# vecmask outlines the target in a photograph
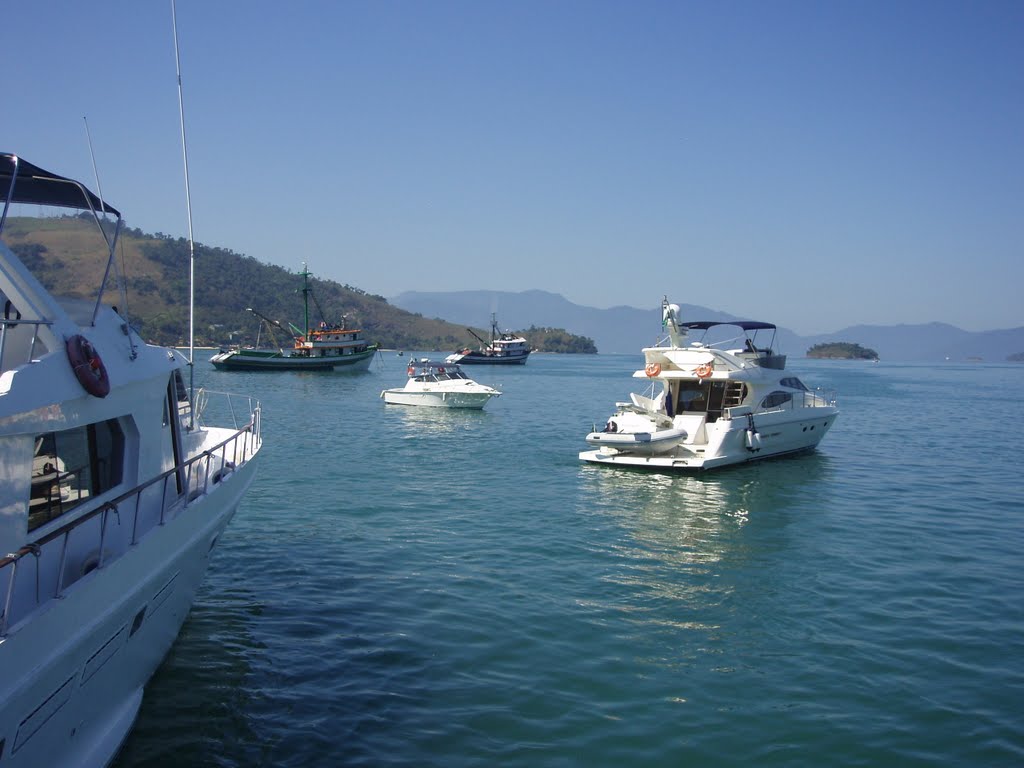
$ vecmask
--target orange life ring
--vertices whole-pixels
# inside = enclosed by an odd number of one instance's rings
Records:
[[[645,367],[645,372],[648,377],[654,377],[658,376],[661,372],[661,365],[658,363],[648,363]]]
[[[713,372],[713,363],[706,363],[697,366],[695,373],[697,377],[702,379],[710,377]]]
[[[68,338],[66,342],[66,351],[74,372],[81,385],[90,394],[99,398],[105,398],[110,393],[110,381],[103,362],[92,344],[83,336],[79,334]]]
[[[415,367],[411,365],[407,367],[407,375],[409,376],[413,376],[415,372]]]

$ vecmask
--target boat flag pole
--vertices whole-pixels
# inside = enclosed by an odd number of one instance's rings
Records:
[[[181,134],[183,157],[189,241],[189,355],[188,359],[190,375],[189,390],[190,402],[194,402],[194,267],[195,257],[190,195],[186,137],[183,105],[182,84],[178,38],[176,23],[176,7],[175,0],[171,0],[172,22],[174,41]],[[194,428],[194,409],[190,407],[190,429]]]

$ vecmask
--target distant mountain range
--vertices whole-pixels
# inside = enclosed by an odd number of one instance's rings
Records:
[[[431,318],[442,318],[449,322],[488,328],[492,311],[496,313],[501,329],[524,330],[532,326],[559,328],[593,339],[600,353],[638,353],[642,347],[653,345],[663,334],[659,309],[636,309],[628,306],[599,309],[574,304],[558,294],[537,290],[520,292],[471,291],[449,292],[406,292],[388,300],[393,306]],[[979,359],[990,362],[1004,362],[1012,354],[1024,352],[1024,327],[971,333],[948,324],[934,322],[929,324],[884,326],[856,325],[828,334],[801,336],[787,329],[778,328],[777,348],[792,357],[804,357],[809,348],[819,343],[851,342],[876,350],[882,359],[905,361],[959,361]],[[739,318],[696,305],[680,304],[684,319],[703,320],[731,320]]]

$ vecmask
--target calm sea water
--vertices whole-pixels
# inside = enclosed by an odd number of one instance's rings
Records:
[[[633,389],[638,355],[533,356],[524,368],[468,367],[471,376],[506,392],[477,414],[385,406],[377,393],[404,381],[406,360],[389,353],[368,374],[220,373],[198,356],[197,381],[213,389],[250,392],[263,401],[265,445],[259,476],[222,542],[181,637],[149,686],[136,727],[115,765],[130,766],[897,766],[1018,766],[1024,764],[1024,488],[1022,477],[1024,366],[981,364],[910,365],[791,360],[789,367],[809,385],[837,388],[842,416],[816,453],[700,475],[667,476],[581,464],[582,437]]]

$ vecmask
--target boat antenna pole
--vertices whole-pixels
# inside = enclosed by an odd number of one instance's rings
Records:
[[[303,289],[302,289],[304,304],[304,342],[310,342],[309,335],[310,335],[308,301],[309,293],[311,289],[308,286],[308,280],[309,274],[307,265],[304,261],[302,274],[303,278]]]
[[[185,125],[183,105],[182,84],[178,38],[176,23],[176,7],[175,0],[171,0],[177,82],[182,145],[189,240],[189,355],[188,359],[189,369],[189,384],[190,402],[194,402],[194,266],[195,256],[191,208]],[[194,426],[194,409],[190,408],[190,431]]]

